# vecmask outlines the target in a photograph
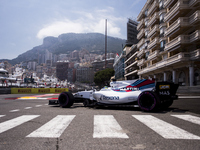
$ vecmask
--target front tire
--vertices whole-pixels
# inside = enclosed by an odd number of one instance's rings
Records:
[[[67,92],[64,92],[60,94],[58,100],[60,106],[64,108],[68,108],[72,106],[74,102],[74,97],[71,93]]]
[[[149,91],[145,91],[141,93],[138,98],[138,104],[141,110],[146,111],[153,111],[157,110],[157,109],[159,106],[160,102],[159,98],[156,93]]]

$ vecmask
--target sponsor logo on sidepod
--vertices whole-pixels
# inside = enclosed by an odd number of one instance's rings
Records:
[[[101,98],[103,100],[119,100],[119,96],[106,96],[102,95]]]

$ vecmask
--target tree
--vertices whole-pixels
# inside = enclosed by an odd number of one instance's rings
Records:
[[[106,68],[108,69],[105,69],[101,71],[96,72],[94,78],[94,80],[95,84],[99,86],[100,88],[105,85],[109,85],[110,79],[114,74],[114,70],[110,68]]]

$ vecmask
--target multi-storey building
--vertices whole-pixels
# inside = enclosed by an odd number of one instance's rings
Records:
[[[68,70],[69,62],[67,61],[57,61],[56,66],[56,77],[60,80],[67,80],[68,78]]]
[[[138,23],[135,21],[129,18],[127,24],[127,39],[126,44],[133,45],[131,44],[136,44],[138,42],[137,37],[138,32],[137,27]]]
[[[130,80],[137,79],[138,77],[137,72],[138,74],[137,58],[138,48],[137,50],[137,45],[133,45],[128,49],[126,50],[125,63],[124,61],[125,65],[125,69],[124,67],[125,73],[125,80]]]
[[[76,74],[76,81],[86,83],[93,83],[94,81],[94,71],[92,67],[79,67],[78,69],[77,67]]]
[[[127,49],[131,48],[128,46],[126,46],[123,50],[123,52],[119,55],[117,54],[114,60],[114,64],[113,65],[115,73],[115,79],[118,80],[125,80],[124,76],[125,74],[124,67],[125,69],[125,65],[124,61],[125,63],[125,58]]]
[[[138,75],[142,78],[156,78],[157,80],[168,81],[172,81],[180,84],[181,85],[188,85],[192,86],[195,85],[200,84],[200,0],[148,0],[136,19],[140,22],[137,27],[139,31],[137,37],[139,41],[137,45],[139,51],[137,55],[139,59],[138,64],[139,68]]]

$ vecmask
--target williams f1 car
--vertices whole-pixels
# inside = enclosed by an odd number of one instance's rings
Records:
[[[140,79],[137,80],[115,81],[110,82],[110,87],[105,87],[99,91],[94,90],[86,91],[81,91],[74,94],[73,94],[69,92],[64,92],[59,95],[58,100],[49,100],[49,105],[53,105],[57,104],[61,106],[62,107],[71,107],[75,102],[79,102],[82,101],[84,106],[107,105],[138,105],[142,111],[152,111],[160,109],[165,109],[172,105],[173,101],[173,100],[178,99],[176,92],[178,88],[178,84],[175,84],[171,82],[155,82],[154,80]]]

